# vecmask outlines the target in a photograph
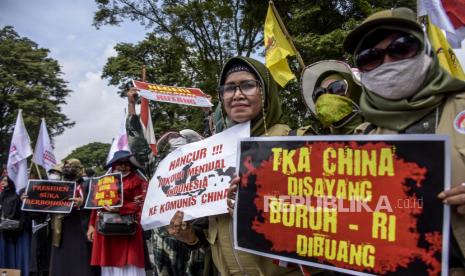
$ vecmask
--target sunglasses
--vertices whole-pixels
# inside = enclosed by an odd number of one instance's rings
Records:
[[[366,49],[357,54],[355,60],[357,68],[362,72],[367,72],[373,70],[383,64],[385,56],[388,55],[393,61],[397,61],[405,59],[411,58],[417,55],[420,50],[421,46],[420,42],[417,38],[412,35],[404,35],[397,38],[390,43],[385,49],[375,48]]]
[[[130,163],[129,159],[124,159],[116,161],[111,165],[113,166],[117,166],[126,165],[130,166],[131,163]]]
[[[237,84],[232,83],[221,85],[219,89],[220,94],[223,99],[232,97],[235,93],[238,87],[242,94],[249,96],[254,94],[260,86],[260,84],[258,80],[244,80]]]
[[[322,95],[326,93],[334,94],[342,96],[347,96],[348,88],[348,83],[347,81],[343,79],[344,80],[338,80],[333,82],[329,84],[327,88],[319,87],[317,87],[314,91],[312,95],[313,102],[316,103],[317,99]]]

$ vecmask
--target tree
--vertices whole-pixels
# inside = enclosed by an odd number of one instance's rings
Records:
[[[62,160],[66,160],[71,158],[75,158],[80,160],[82,164],[85,168],[90,168],[94,169],[97,175],[101,175],[106,171],[104,168],[109,150],[110,150],[111,144],[97,142],[93,142],[75,149],[67,156]]]
[[[310,0],[296,0],[291,2],[284,0],[276,0],[275,4],[285,24],[292,35],[299,51],[306,64],[310,64],[320,60],[328,59],[345,60],[351,63],[350,57],[344,53],[342,46],[343,41],[347,34],[359,24],[368,16],[377,11],[398,7],[408,7],[415,10],[417,4],[415,0],[380,0],[376,1],[368,0],[354,0],[350,1],[344,0],[324,1]]]
[[[262,43],[262,22],[258,18],[264,18],[265,12],[257,2],[265,3],[267,1],[223,0],[191,1],[187,0],[166,0],[162,1],[150,0],[95,0],[99,8],[94,17],[94,26],[99,27],[106,24],[115,25],[126,19],[138,21],[160,37],[171,39],[180,46],[179,58],[190,68],[193,75],[194,84],[214,96],[220,69],[227,59],[233,56],[240,55],[249,56],[257,51]]]
[[[52,137],[61,134],[65,129],[74,125],[61,110],[60,105],[65,104],[65,98],[71,91],[67,89],[66,82],[60,77],[62,73],[58,62],[48,56],[50,50],[42,48],[29,39],[18,35],[10,25],[0,29],[0,143],[1,147],[0,154],[0,162],[6,163],[10,141],[18,110],[22,108],[25,125],[34,144],[37,137],[42,117],[46,119],[48,131]]]

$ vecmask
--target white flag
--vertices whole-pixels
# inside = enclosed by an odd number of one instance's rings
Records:
[[[145,107],[141,103],[140,120],[143,130],[143,134],[146,139],[148,144],[152,151],[153,155],[157,155],[156,141],[151,115],[150,109],[147,102],[147,104]],[[153,160],[153,157],[149,159]],[[148,100],[144,99],[142,99],[146,101]]]
[[[22,112],[23,111],[19,110],[10,146],[8,161],[7,165],[8,175],[12,180],[15,184],[17,193],[21,189],[26,187],[28,180],[28,174],[27,159],[32,153],[32,149],[30,145],[30,140],[23,121]]]
[[[432,23],[437,26],[441,29],[445,31],[447,39],[449,43],[452,48],[461,48],[461,43],[465,38],[465,26],[461,24],[454,26],[445,8],[444,2],[453,2],[455,1],[433,0],[417,0],[418,16],[428,15]],[[455,9],[460,10],[459,6],[464,4],[456,2],[450,5],[457,5]]]
[[[38,137],[35,148],[35,151],[32,160],[35,163],[43,167],[47,172],[51,169],[56,165],[56,161],[55,157],[46,126],[44,118],[42,120]]]
[[[126,112],[120,125],[120,129],[118,135],[114,138],[109,152],[107,158],[107,164],[113,157],[115,152],[123,150],[127,151],[131,152],[130,151],[126,129]]]
[[[455,30],[440,0],[418,0],[417,2],[418,12],[418,16],[428,15],[432,23],[447,32],[451,33],[455,32]]]

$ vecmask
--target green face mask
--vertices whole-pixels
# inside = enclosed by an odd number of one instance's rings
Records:
[[[356,106],[352,100],[344,96],[326,93],[318,97],[315,105],[316,115],[320,121],[324,126],[330,126],[340,121],[352,113],[356,110]]]

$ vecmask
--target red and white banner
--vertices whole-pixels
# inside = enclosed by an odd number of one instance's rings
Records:
[[[139,89],[139,95],[147,99],[155,101],[172,103],[186,105],[202,107],[209,107],[213,106],[209,100],[206,94],[197,88],[189,88],[170,86],[154,84],[138,81],[133,80],[133,84],[135,88]]]
[[[117,151],[131,151],[129,147],[127,134],[126,129],[126,113],[125,113],[120,125],[120,127],[118,135],[114,137],[109,153],[108,152],[106,163],[109,163]]]
[[[143,130],[143,134],[152,151],[153,155],[157,155],[156,141],[151,115],[150,109],[149,102],[147,99],[143,98],[141,100],[140,121],[142,125]]]
[[[453,48],[461,48],[461,41],[465,39],[465,16],[463,12],[465,8],[465,0],[418,0],[417,4],[418,8],[418,16],[428,15],[432,23],[445,31],[447,39],[452,47]]]
[[[143,208],[141,220],[142,227],[146,230],[168,225],[171,219],[177,210],[183,210],[185,221],[202,217],[227,213],[226,197],[229,184],[236,171],[237,147],[237,140],[250,136],[250,123],[243,123],[230,128],[218,134],[197,142],[188,144],[178,148],[165,157],[160,163],[150,183]]]

